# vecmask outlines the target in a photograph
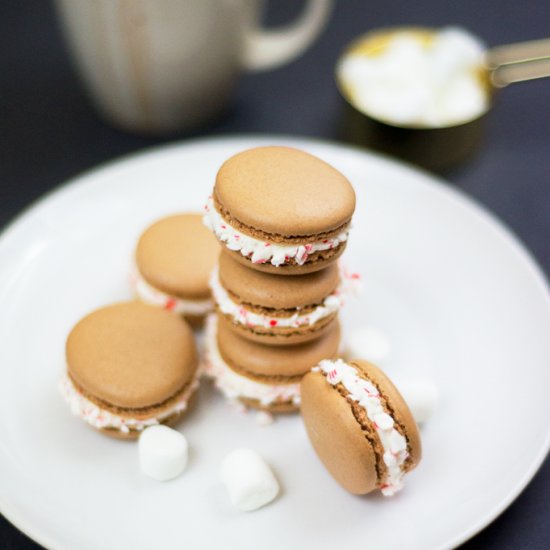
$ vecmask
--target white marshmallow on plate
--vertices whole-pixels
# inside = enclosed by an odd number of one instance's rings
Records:
[[[274,418],[272,414],[266,411],[258,411],[256,414],[256,423],[260,426],[266,426],[270,425],[274,423]]]
[[[404,378],[396,377],[392,380],[409,407],[417,423],[421,424],[427,422],[434,413],[439,403],[439,391],[437,386],[431,379],[419,378]]]
[[[370,326],[362,326],[350,331],[346,338],[344,345],[345,355],[348,359],[364,359],[375,364],[381,364],[388,359],[391,350],[389,339],[382,331]]]
[[[188,442],[183,434],[164,425],[157,425],[146,428],[140,435],[138,445],[140,466],[143,473],[148,476],[159,481],[166,481],[174,478],[178,476],[183,472],[187,465],[188,459]]]
[[[227,455],[222,462],[220,470],[220,477],[227,490],[232,504],[242,511],[251,511],[266,505],[274,499],[279,492],[279,485],[270,467],[256,451],[250,449],[243,448],[234,450]]]

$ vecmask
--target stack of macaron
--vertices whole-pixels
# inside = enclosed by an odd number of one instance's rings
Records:
[[[100,432],[120,439],[140,439],[142,470],[155,479],[169,479],[181,473],[188,457],[185,439],[160,425],[173,425],[189,410],[199,384],[199,361],[191,325],[200,327],[206,319],[204,371],[229,401],[276,414],[300,409],[309,439],[324,465],[338,483],[353,494],[364,494],[378,489],[390,497],[402,488],[404,476],[422,459],[418,427],[406,401],[384,373],[366,360],[337,358],[341,349],[339,315],[348,281],[357,278],[339,267],[336,261],[345,250],[356,198],[350,182],[336,169],[308,153],[291,148],[271,146],[248,150],[231,157],[221,166],[204,215],[189,213],[173,215],[155,222],[144,231],[137,244],[132,284],[136,300],[103,307],[82,318],[71,331],[66,342],[67,367],[59,387],[72,412]],[[277,485],[257,457],[240,451],[225,463],[223,476],[233,500],[245,510],[269,501],[277,494]],[[233,476],[250,467],[245,483]],[[145,438],[140,435],[153,426]]]
[[[204,222],[222,245],[218,264],[211,277],[211,290],[217,312],[207,321],[205,372],[227,398],[253,408],[275,412],[297,411],[300,404],[300,381],[307,372],[322,360],[338,356],[340,337],[338,313],[342,303],[342,280],[336,261],[345,249],[355,204],[355,193],[349,181],[333,167],[316,157],[294,148],[271,146],[247,150],[227,159],[218,172],[213,192],[205,208]]]

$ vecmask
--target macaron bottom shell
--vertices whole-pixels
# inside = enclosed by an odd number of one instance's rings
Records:
[[[278,266],[273,265],[269,262],[252,262],[251,259],[245,256],[238,251],[227,249],[232,258],[247,267],[260,271],[275,274],[293,276],[316,272],[325,268],[337,260],[342,254],[346,248],[347,240],[334,248],[322,251],[312,253],[302,265],[293,260]]]
[[[124,440],[134,440],[138,439],[143,430],[131,430],[125,433],[118,429],[114,428],[103,428],[97,429],[92,427],[103,434],[115,439]],[[196,392],[191,396],[186,409],[173,414],[159,422],[159,424],[171,427],[175,427],[187,414],[195,405],[197,399],[196,396]]]
[[[311,325],[302,325],[298,327],[272,327],[268,328],[260,326],[246,326],[227,315],[220,313],[223,317],[224,323],[236,334],[251,341],[266,345],[275,346],[281,346],[304,343],[318,338],[334,328],[338,316],[336,311],[328,316],[321,319]]]
[[[287,401],[282,401],[264,405],[259,400],[243,397],[239,398],[239,400],[244,406],[248,408],[275,414],[295,413],[299,411],[300,407],[299,402]]]

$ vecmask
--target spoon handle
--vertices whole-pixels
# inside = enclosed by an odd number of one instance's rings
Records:
[[[493,70],[491,75],[491,79],[494,85],[498,87],[503,87],[513,83],[548,77],[550,77],[550,58],[542,59],[513,64],[503,65]]]
[[[496,87],[503,87],[512,83],[546,77],[550,77],[550,39],[537,40],[495,47],[486,53],[486,62],[491,72],[491,80]]]

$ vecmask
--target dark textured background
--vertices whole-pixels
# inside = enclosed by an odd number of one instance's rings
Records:
[[[49,0],[2,0],[0,4],[0,227],[4,225],[32,201],[65,180],[103,161],[165,141],[138,137],[119,132],[104,124],[93,112],[68,61]],[[321,137],[335,140],[340,104],[331,75],[339,50],[354,36],[375,27],[399,24],[413,24],[437,26],[453,23],[464,25],[493,45],[550,36],[550,3],[546,0],[515,2],[503,0],[436,0],[368,2],[364,0],[340,0],[329,26],[318,42],[299,60],[281,69],[262,74],[244,76],[236,90],[233,107],[218,123],[203,131],[180,137],[259,132]],[[548,276],[550,269],[550,80],[515,85],[501,92],[490,120],[486,145],[473,161],[447,175],[450,181],[485,205],[507,224],[535,255]],[[464,547],[487,549],[550,548],[550,464],[548,460],[528,488],[502,516]],[[0,516],[0,549],[34,549],[39,548]],[[272,0],[268,15],[269,25],[285,22],[298,12],[302,3],[295,0]],[[0,489],[4,472],[0,472]],[[468,475],[464,471],[452,475]]]

